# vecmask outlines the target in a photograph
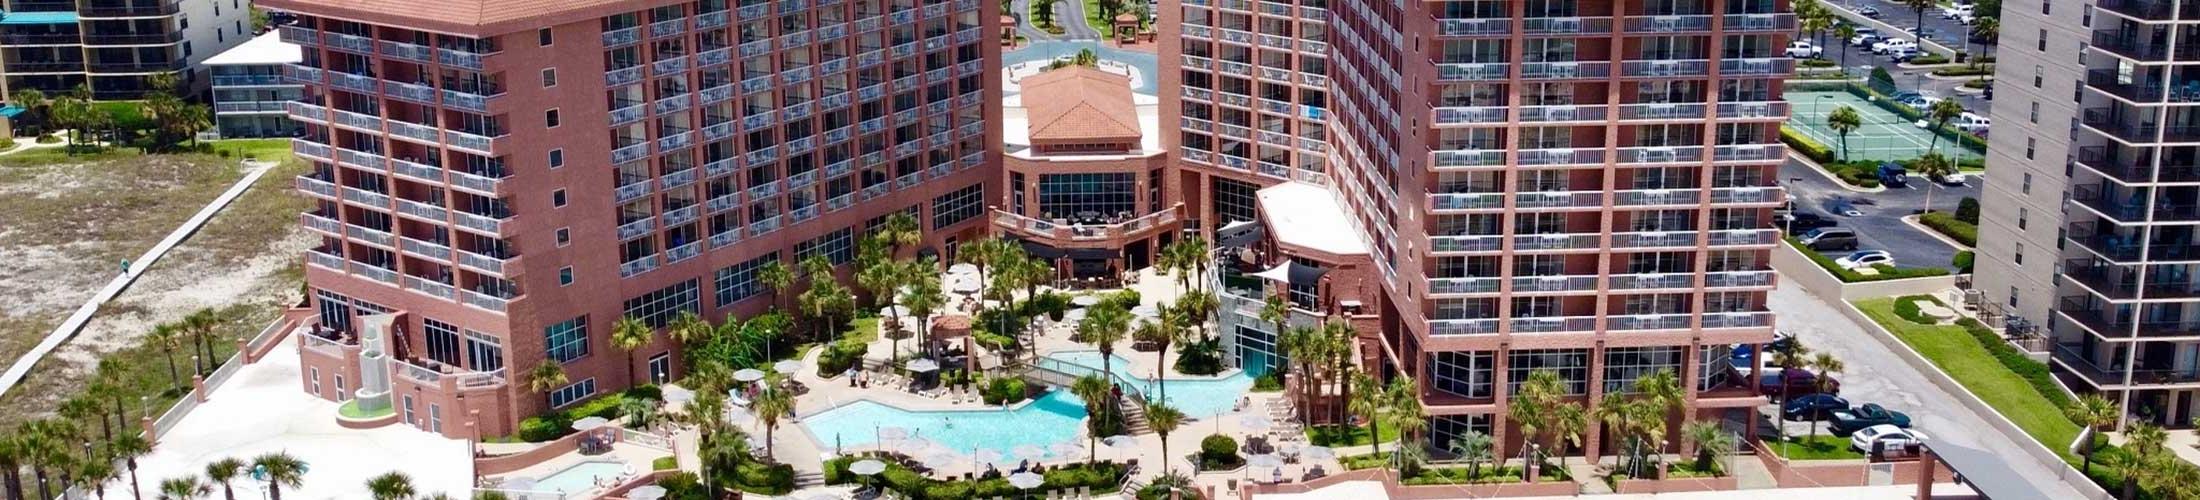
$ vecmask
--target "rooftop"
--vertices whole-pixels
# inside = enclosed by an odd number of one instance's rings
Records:
[[[302,52],[299,46],[282,41],[277,32],[271,31],[209,58],[202,64],[211,65],[267,65],[297,63],[302,60]]]
[[[595,18],[614,13],[642,10],[671,3],[663,0],[445,0],[430,1],[409,0],[267,0],[256,3],[265,8],[306,13],[317,16],[329,16],[377,24],[399,24],[420,30],[446,32],[476,38],[582,21],[593,23]]]
[[[1368,253],[1368,249],[1344,209],[1327,187],[1296,181],[1291,181],[1259,190],[1256,194],[1262,216],[1267,219],[1265,227],[1280,243],[1338,255],[1359,255]]]
[[[1129,77],[1089,67],[1072,65],[1047,71],[1025,78],[1022,83],[1024,101],[1029,119],[1029,139],[1034,140],[1071,140],[1095,138],[1137,138],[1141,136],[1138,113],[1133,103]]]

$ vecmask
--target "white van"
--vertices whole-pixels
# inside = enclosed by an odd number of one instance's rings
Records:
[[[1958,117],[1950,121],[1950,125],[1959,130],[1976,134],[1989,129],[1990,125],[1990,118],[1971,112],[1964,112]]]

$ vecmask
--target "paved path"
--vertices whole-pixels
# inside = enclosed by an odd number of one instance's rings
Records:
[[[1960,204],[1962,197],[1980,197],[1978,186],[1984,183],[1983,174],[1974,174],[1968,184],[1957,186],[1940,185],[1915,175],[1905,188],[1890,188],[1880,193],[1861,193],[1849,191],[1833,180],[1791,157],[1780,168],[1782,183],[1799,211],[1827,216],[1860,235],[1860,250],[1888,250],[1903,267],[1932,267],[1951,268],[1957,249],[1916,227],[1903,223],[1901,218],[1925,207],[1926,188],[1933,190],[1933,209],[1952,213]],[[1832,215],[1829,205],[1836,198],[1851,200],[1868,200],[1873,205],[1856,205],[1863,215],[1855,217]]]
[[[1970,413],[1954,396],[1928,380],[1928,376],[1898,358],[1892,347],[1881,343],[1831,305],[1808,294],[1786,280],[1771,294],[1770,307],[1779,314],[1782,329],[1795,334],[1809,349],[1832,354],[1850,367],[1837,375],[1841,381],[1843,396],[1855,404],[1874,403],[1911,415],[1915,427],[1936,440],[1983,450],[2006,459],[2006,465],[2037,491],[2049,498],[2086,498],[2070,485],[2055,480],[2060,474],[2022,452],[2011,440],[2032,438],[2006,435],[1995,431],[1981,415]]]
[[[1082,0],[1060,0],[1056,5],[1056,22],[1066,29],[1064,39],[1084,41],[1095,41],[1103,39],[1102,34],[1091,27],[1086,21],[1087,15],[1084,11],[1085,7]]]
[[[129,267],[115,277],[60,325],[9,367],[5,373],[0,375],[0,395],[4,395],[22,380],[37,363],[80,330],[102,306],[124,290],[155,262],[201,227],[224,207],[239,197],[276,164],[247,162],[245,166],[250,169],[245,176],[183,223],[141,256],[131,261]]]
[[[1017,19],[1016,32],[1031,41],[1043,41],[1060,40],[1057,36],[1039,29],[1031,23],[1029,13],[1030,0],[1012,0],[1011,12],[1006,14]],[[1057,4],[1057,19],[1060,19],[1059,4]]]

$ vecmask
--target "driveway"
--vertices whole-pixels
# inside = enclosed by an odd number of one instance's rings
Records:
[[[1018,34],[1024,36],[1027,40],[1035,41],[1055,40],[1059,38],[1035,27],[1028,18],[1030,0],[1012,0],[1011,12],[1004,13],[1017,20],[1016,30]],[[1060,11],[1061,7],[1057,3],[1057,20],[1061,19]]]
[[[1101,33],[1093,29],[1086,21],[1085,5],[1082,0],[1061,0],[1056,6],[1056,21],[1066,30],[1063,39],[1085,41],[1095,41],[1104,39]]]
[[[1859,234],[1862,249],[1886,250],[1894,254],[1897,264],[1908,267],[1934,266],[1952,269],[1953,256],[1959,250],[1923,230],[1903,222],[1901,218],[1924,208],[1927,188],[1933,190],[1932,202],[1936,210],[1953,212],[1963,197],[1979,198],[1979,187],[1985,182],[1981,175],[1971,174],[1967,185],[1944,186],[1913,176],[1908,188],[1890,188],[1880,193],[1861,193],[1847,190],[1835,180],[1822,175],[1812,167],[1791,158],[1781,168],[1781,184],[1786,187],[1798,210],[1830,217]],[[1833,215],[1827,205],[1837,197],[1871,202],[1875,205],[1856,205],[1863,215],[1853,217]]]
[[[1893,349],[1865,333],[1863,328],[1828,304],[1804,292],[1791,281],[1784,281],[1770,296],[1769,307],[1778,315],[1780,329],[1794,334],[1806,346],[1818,352],[1829,353],[1845,362],[1849,369],[1837,373],[1844,397],[1854,404],[1875,403],[1910,415],[1915,428],[1923,431],[1930,439],[1978,449],[2006,459],[2005,464],[2032,489],[2049,498],[2084,498],[2074,487],[2054,479],[2060,472],[2029,458],[2010,440],[2031,438],[2001,434],[1985,422],[1987,417],[1967,411],[1954,396],[1929,381],[1926,374],[1899,359]]]

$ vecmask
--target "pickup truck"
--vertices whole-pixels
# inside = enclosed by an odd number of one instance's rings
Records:
[[[1790,43],[1786,48],[1784,53],[1789,57],[1794,58],[1812,58],[1821,57],[1824,48],[1816,46],[1810,42],[1798,40]]]
[[[1851,409],[1830,411],[1831,428],[1836,435],[1847,435],[1861,429],[1881,425],[1892,425],[1899,428],[1910,428],[1911,418],[1902,412],[1888,410],[1875,403],[1868,403]]]

